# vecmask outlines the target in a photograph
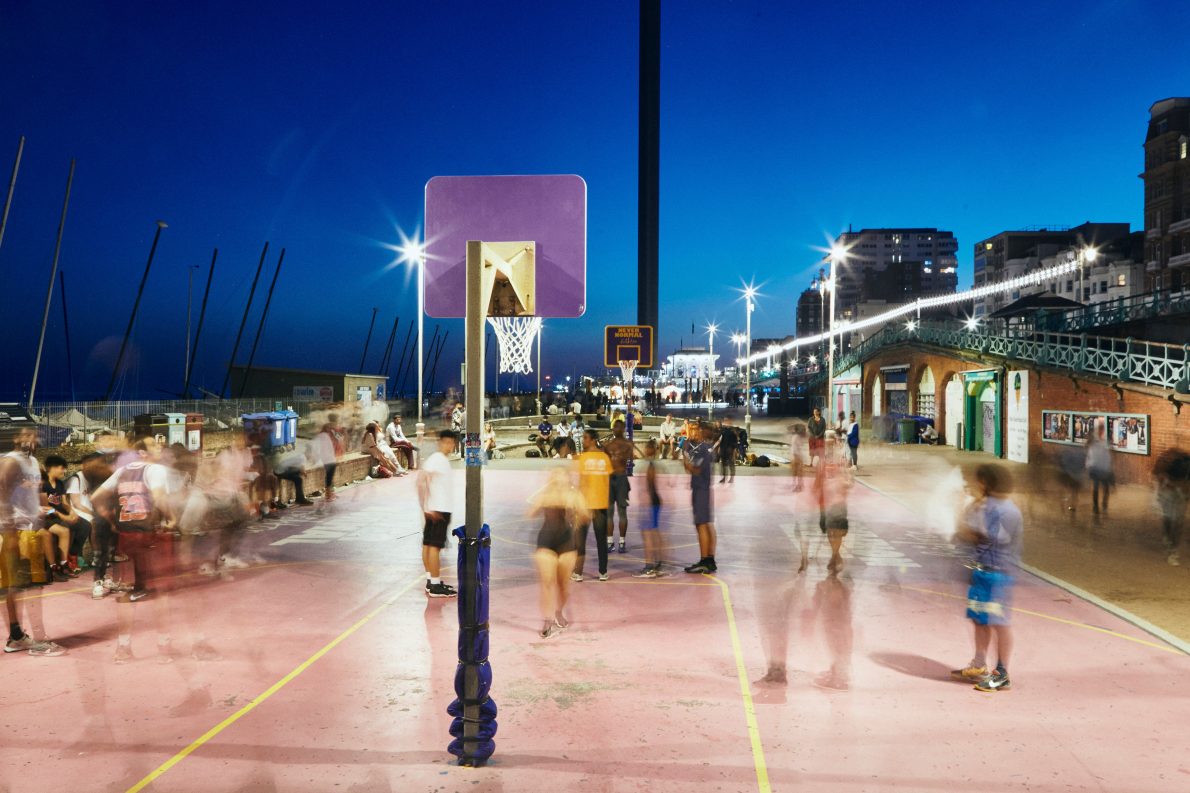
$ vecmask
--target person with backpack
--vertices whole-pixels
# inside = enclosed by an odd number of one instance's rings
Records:
[[[847,446],[851,468],[858,469],[858,450],[860,443],[860,431],[855,412],[853,410],[850,414],[846,432]]]

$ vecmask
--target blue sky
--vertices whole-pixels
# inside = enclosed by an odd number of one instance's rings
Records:
[[[200,264],[195,305],[213,246],[221,251],[194,380],[212,389],[220,384],[262,244],[272,242],[262,289],[283,246],[287,255],[257,359],[260,364],[348,370],[357,366],[374,305],[381,310],[367,368],[376,368],[394,316],[414,317],[413,282],[382,245],[421,224],[423,184],[436,174],[579,173],[589,188],[588,311],[584,318],[547,323],[544,369],[558,377],[599,367],[603,324],[635,321],[637,10],[636,2],[255,4],[64,3],[11,0],[0,7],[0,173],[7,177],[20,134],[29,137],[0,259],[7,296],[0,393],[15,398],[27,390],[69,159],[79,161],[60,262],[67,280],[76,391],[88,396],[106,385],[158,217],[167,221],[135,331],[133,363],[119,393],[128,398],[181,388],[188,265]],[[972,243],[1008,227],[1142,219],[1142,148],[1149,104],[1190,91],[1190,64],[1183,45],[1190,9],[1149,2],[950,4],[720,2],[665,2],[663,10],[661,173],[661,356],[689,336],[691,323],[743,326],[743,307],[730,290],[746,278],[764,284],[753,326],[756,337],[791,333],[795,298],[810,278],[825,235],[849,226],[936,226],[954,231],[960,242],[960,284],[970,284]],[[68,395],[61,310],[56,293],[38,394],[48,398]],[[458,378],[462,323],[442,322],[452,332],[438,378]],[[263,298],[258,295],[246,336],[254,333]]]

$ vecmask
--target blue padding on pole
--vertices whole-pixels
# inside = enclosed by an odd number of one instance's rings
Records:
[[[449,732],[453,738],[447,749],[465,765],[481,765],[494,753],[495,745],[493,738],[498,730],[496,703],[489,698],[493,674],[488,658],[489,648],[488,615],[489,608],[490,526],[483,524],[476,539],[467,539],[465,527],[457,527],[453,533],[458,539],[459,596],[458,600],[459,634],[458,646],[459,662],[455,677],[456,698],[446,710],[453,718]],[[473,695],[468,697],[467,682],[469,675],[473,675],[477,685]],[[474,725],[474,731],[467,730],[468,725]],[[474,734],[465,736],[465,730]]]

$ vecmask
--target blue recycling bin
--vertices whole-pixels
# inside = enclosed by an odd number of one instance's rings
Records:
[[[292,445],[296,443],[297,435],[298,414],[292,410],[287,409],[280,411],[275,411],[273,414],[278,422],[282,425],[282,443],[285,445]]]

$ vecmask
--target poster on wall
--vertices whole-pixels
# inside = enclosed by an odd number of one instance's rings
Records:
[[[1023,370],[1007,371],[1007,459],[1024,463],[1028,463],[1029,429],[1028,386],[1028,372]]]
[[[1145,455],[1149,454],[1149,419],[1147,415],[1131,414],[1095,413],[1075,411],[1057,411],[1043,410],[1042,415],[1043,428],[1042,439],[1046,442],[1073,445],[1086,445],[1093,436],[1096,426],[1103,426],[1106,431],[1106,438],[1110,448],[1116,452]]]

